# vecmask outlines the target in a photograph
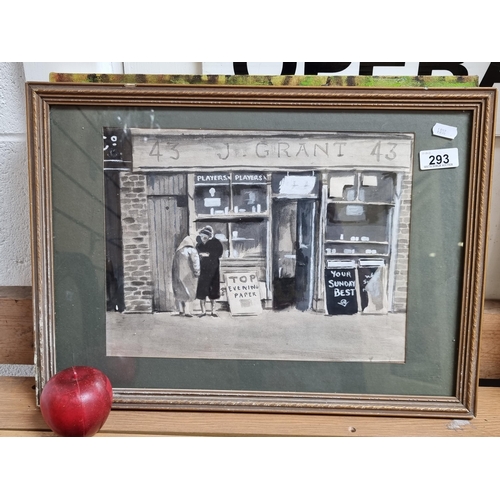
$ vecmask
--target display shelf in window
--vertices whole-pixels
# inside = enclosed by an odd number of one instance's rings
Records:
[[[353,242],[360,243],[364,243],[373,245],[377,245],[381,244],[386,245],[390,243],[387,241],[379,241],[369,240],[369,238],[363,239],[365,237],[361,237],[361,239],[357,238],[348,240],[339,239],[341,240],[326,240],[325,242],[326,244],[330,243],[337,244],[352,244]]]
[[[359,256],[363,257],[372,256],[387,256],[389,255],[387,247],[383,249],[374,247],[362,249],[357,247],[348,247],[346,246],[341,248],[337,247],[327,247],[325,250],[325,257],[334,256]]]
[[[332,202],[339,206],[356,205],[368,206],[370,205],[385,206],[392,207],[396,205],[394,203],[384,202],[362,202],[358,200],[350,201],[338,200],[334,200],[336,201]]]

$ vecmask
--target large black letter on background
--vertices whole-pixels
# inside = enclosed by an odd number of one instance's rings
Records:
[[[419,62],[418,75],[421,76],[431,76],[434,70],[445,70],[450,71],[453,75],[458,76],[467,76],[468,74],[467,68],[464,67],[461,62]]]
[[[233,69],[235,75],[249,75],[248,66],[247,62],[233,62]],[[296,71],[297,63],[295,62],[282,62],[282,68],[281,75],[294,75]]]
[[[482,87],[488,87],[492,86],[496,83],[500,83],[500,62],[491,62],[484,76],[479,85]]]
[[[344,70],[348,68],[351,63],[349,62],[305,62],[304,69],[304,75],[317,75],[320,73],[336,73]]]
[[[373,75],[373,69],[375,66],[380,67],[404,67],[406,63],[404,62],[360,62],[359,76],[369,76]]]

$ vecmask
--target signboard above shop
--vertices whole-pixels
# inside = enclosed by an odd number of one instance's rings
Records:
[[[412,155],[412,139],[410,134],[391,134],[388,138],[375,134],[367,134],[323,132],[263,131],[189,130],[178,129],[168,130],[130,129],[133,148],[133,168],[138,171],[160,171],[190,168],[194,169],[240,167],[266,169],[284,167],[288,169],[321,168],[341,167],[351,165],[397,171],[405,170]],[[230,173],[198,173],[196,179],[196,183],[229,183]],[[265,181],[257,177],[252,183],[256,183]],[[239,181],[245,180],[243,174],[239,172]]]

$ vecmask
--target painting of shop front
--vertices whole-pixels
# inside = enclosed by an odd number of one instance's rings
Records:
[[[384,362],[405,363],[408,258],[414,136],[410,134],[234,130],[140,129],[104,129],[104,162],[106,197],[107,273],[107,355],[114,356],[181,358]]]

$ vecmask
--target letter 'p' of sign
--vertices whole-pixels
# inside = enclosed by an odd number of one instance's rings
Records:
[[[260,286],[258,276],[256,271],[251,271],[247,272],[241,272],[225,273],[226,290],[230,311],[232,316],[245,315],[259,315],[262,311],[262,306],[260,292]]]

